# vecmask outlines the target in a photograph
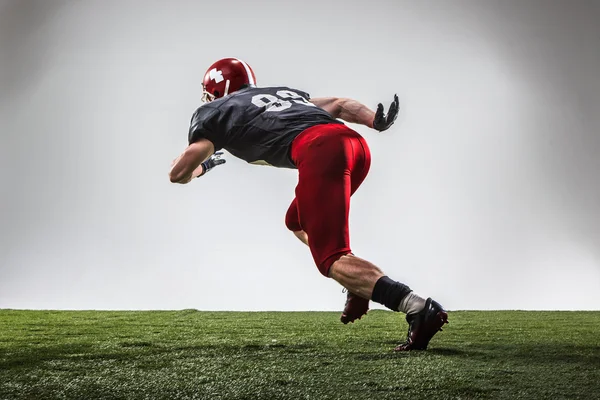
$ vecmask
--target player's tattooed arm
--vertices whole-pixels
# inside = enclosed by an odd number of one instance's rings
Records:
[[[323,98],[312,98],[310,102],[323,109],[337,119],[338,118],[350,123],[355,123],[364,125],[373,129],[373,121],[376,113],[358,101],[346,98],[328,97]]]
[[[200,139],[200,140],[188,146],[184,152],[176,159],[173,162],[169,175],[171,182],[176,183],[185,184],[189,182],[194,178],[202,175],[215,166],[225,162],[225,160],[220,160],[220,152],[218,155],[214,154],[214,146],[212,142],[206,139]]]
[[[399,101],[396,94],[387,114],[385,114],[383,104],[379,103],[376,113],[365,105],[353,99],[332,97],[322,98],[314,98],[309,101],[330,113],[334,118],[338,118],[350,123],[354,123],[361,124],[379,131],[387,130],[394,122],[397,117],[399,106]]]

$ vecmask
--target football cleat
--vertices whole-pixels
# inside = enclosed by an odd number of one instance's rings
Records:
[[[203,102],[209,102],[222,97],[239,90],[247,86],[256,86],[256,79],[253,70],[248,64],[241,60],[236,58],[225,58],[215,62],[209,67],[204,76],[202,85],[203,87]]]
[[[366,314],[369,308],[369,300],[363,298],[348,291],[346,300],[345,307],[340,318],[341,322],[345,324],[352,322],[360,318]]]
[[[394,351],[425,350],[433,336],[439,331],[441,331],[444,324],[448,323],[448,314],[440,304],[428,297],[424,309],[418,313],[405,316],[409,326],[406,342],[396,347]]]

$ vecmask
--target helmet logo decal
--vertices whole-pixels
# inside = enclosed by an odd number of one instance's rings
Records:
[[[216,68],[212,68],[214,69],[210,70],[209,75],[210,79],[215,81],[215,83],[219,83],[223,81],[224,80],[222,71],[216,69]]]

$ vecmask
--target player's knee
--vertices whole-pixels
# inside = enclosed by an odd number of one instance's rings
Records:
[[[289,221],[286,219],[285,223],[288,230],[292,231],[293,232],[302,231],[302,228],[299,222],[297,221]]]
[[[300,224],[297,212],[297,209],[293,208],[295,209],[290,208],[286,214],[285,219],[285,224],[287,228],[291,231],[301,231],[302,229],[301,225]]]
[[[338,252],[327,258],[322,262],[318,266],[318,270],[319,268],[320,273],[326,277],[330,277],[330,271],[333,264],[341,258],[346,255],[352,255],[352,252],[349,250],[343,250],[345,251]]]

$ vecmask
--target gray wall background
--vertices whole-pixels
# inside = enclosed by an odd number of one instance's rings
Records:
[[[345,298],[338,284],[319,275],[307,250],[284,228],[283,219],[296,183],[295,171],[248,165],[229,156],[227,164],[188,186],[171,185],[166,177],[171,162],[185,146],[190,115],[200,103],[200,82],[205,69],[219,57],[241,57],[255,69],[259,85],[288,85],[308,91],[312,96],[350,96],[374,107],[380,100],[388,104],[395,92],[400,95],[402,112],[394,128],[383,134],[355,126],[369,141],[374,158],[370,176],[353,199],[351,225],[353,250],[425,296],[432,295],[450,309],[600,309],[600,24],[599,1],[508,0],[398,1],[145,1],[53,1],[0,0],[0,308],[100,309],[340,310]]]

